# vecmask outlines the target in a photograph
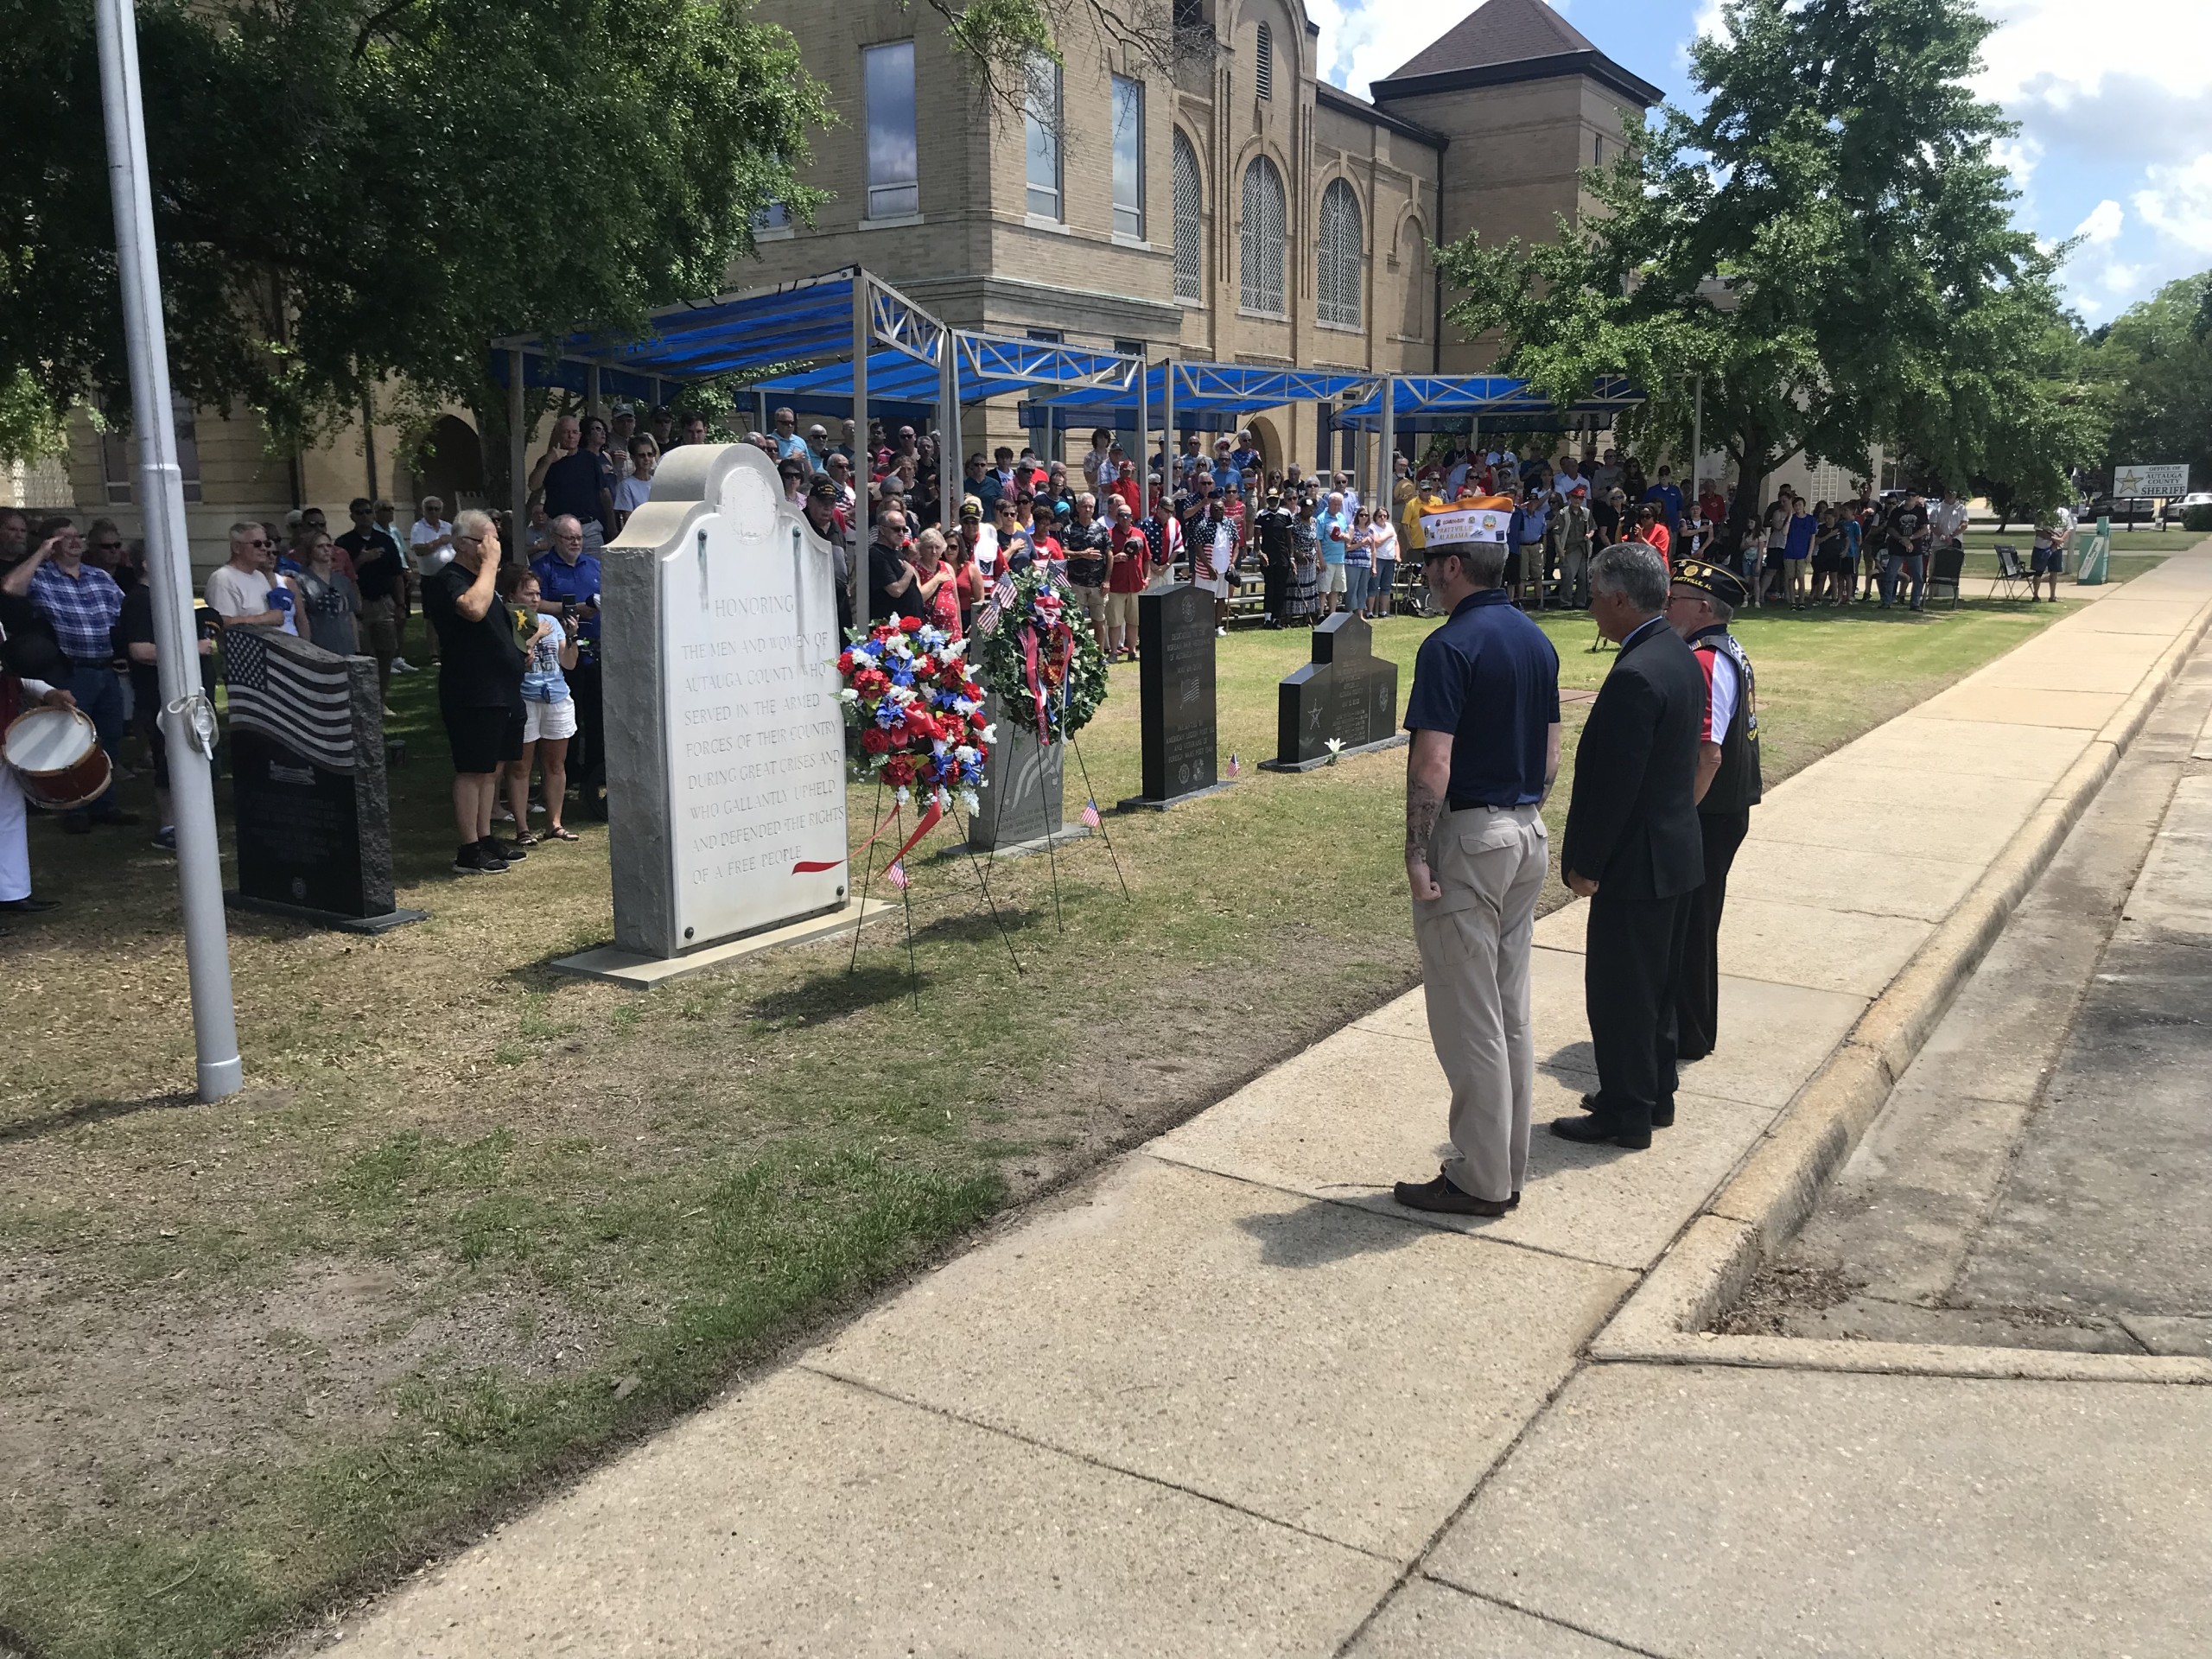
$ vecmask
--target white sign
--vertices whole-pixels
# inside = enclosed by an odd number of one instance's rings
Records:
[[[613,799],[617,944],[666,957],[841,906],[848,887],[843,731],[836,659],[839,648],[831,551],[782,495],[773,463],[752,445],[683,447],[672,452],[616,549],[645,543],[651,556],[626,563],[624,601],[651,588],[658,638],[636,626],[623,631],[636,661],[608,661],[610,764],[618,741],[658,742],[659,753],[620,768],[644,797],[662,779],[661,799]],[[665,869],[621,868],[632,857]]]
[[[2115,467],[2112,494],[2117,498],[2177,498],[2189,493],[2189,468],[2187,464],[2138,464]]]
[[[1436,545],[1471,542],[1503,542],[1506,537],[1511,518],[1510,511],[1489,508],[1469,508],[1421,514],[1421,521],[1426,543]]]

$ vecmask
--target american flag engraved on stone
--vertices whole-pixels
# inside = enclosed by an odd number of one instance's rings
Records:
[[[351,681],[344,659],[327,656],[321,663],[300,660],[254,627],[227,630],[223,639],[232,725],[257,732],[332,771],[351,772],[356,766]]]

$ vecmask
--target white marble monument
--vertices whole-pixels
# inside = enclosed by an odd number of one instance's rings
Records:
[[[603,555],[605,700],[616,954],[663,962],[844,909],[849,889],[843,732],[836,660],[839,649],[831,550],[782,496],[772,462],[752,445],[700,445],[671,450],[657,470],[652,495]]]

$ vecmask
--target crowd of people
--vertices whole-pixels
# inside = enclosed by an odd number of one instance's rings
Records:
[[[1589,607],[1592,562],[1616,545],[1649,545],[1665,563],[1709,561],[1744,583],[1747,606],[1923,605],[1933,556],[1961,543],[1967,510],[1951,490],[1933,503],[1912,493],[1808,503],[1788,486],[1753,512],[1708,479],[1686,492],[1663,464],[1648,476],[1634,456],[1436,443],[1424,459],[1395,455],[1388,489],[1363,493],[1347,472],[1268,467],[1249,430],[1180,439],[1150,456],[1135,456],[1105,428],[1071,461],[1003,443],[965,455],[956,498],[940,490],[940,435],[892,422],[806,423],[783,407],[749,441],[772,460],[786,497],[834,550],[842,623],[912,615],[963,633],[1011,563],[1043,560],[1060,576],[1109,660],[1138,657],[1137,595],[1169,574],[1212,594],[1217,632],[1247,611],[1268,629],[1313,626],[1343,610],[1381,620],[1402,607],[1426,611],[1423,515],[1476,502],[1510,514],[1499,587],[1523,610]],[[609,411],[560,414],[528,472],[525,524],[423,497],[406,525],[391,501],[358,497],[337,534],[317,506],[231,527],[226,560],[204,583],[202,652],[226,625],[268,626],[375,663],[382,695],[404,673],[418,609],[456,757],[474,783],[456,786],[457,872],[504,869],[539,841],[533,817],[563,840],[562,799],[575,787],[590,809],[604,798],[600,555],[649,494],[667,452],[711,438],[705,414],[615,404]],[[0,594],[17,632],[42,628],[55,645],[51,695],[86,714],[111,756],[134,725],[148,740],[163,846],[170,846],[151,608],[142,556],[106,518],[86,528],[0,510]],[[2074,525],[2063,512],[2037,524],[2031,594],[2052,598]],[[65,816],[72,833],[136,822],[111,793]],[[504,720],[488,740],[470,713],[496,682]],[[510,653],[475,637],[509,612],[518,616]]]

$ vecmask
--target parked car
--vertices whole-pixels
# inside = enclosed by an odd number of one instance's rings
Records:
[[[2212,492],[2195,492],[2183,497],[2167,500],[2160,512],[2159,521],[2161,529],[2181,524],[2190,511],[2199,509],[2212,511]]]
[[[2088,507],[2080,516],[2082,522],[2093,524],[2100,518],[2108,518],[2115,526],[2132,526],[2158,522],[2158,501],[2152,498],[2116,498],[2099,494],[2092,499]]]

